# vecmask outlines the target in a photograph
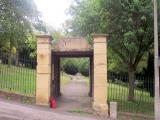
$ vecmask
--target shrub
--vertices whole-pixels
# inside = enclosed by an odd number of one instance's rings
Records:
[[[67,64],[64,69],[64,71],[68,74],[74,75],[78,73],[78,68],[73,64]]]
[[[89,76],[89,61],[88,60],[84,61],[81,65],[81,66],[79,70],[80,73],[85,76]]]
[[[87,58],[64,58],[62,59],[61,60],[61,70],[67,73],[68,74],[74,75],[79,72],[80,73],[85,76],[88,76],[89,74],[89,62]]]
[[[76,75],[74,74],[78,73],[78,68],[74,60],[75,59],[62,59],[61,62],[61,70],[67,73],[67,74]]]

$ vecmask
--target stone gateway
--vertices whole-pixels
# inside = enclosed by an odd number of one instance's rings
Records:
[[[49,101],[51,97],[57,98],[56,97],[60,96],[60,57],[89,57],[90,61],[90,87],[89,96],[91,96],[93,101],[93,108],[97,113],[105,115],[108,115],[107,93],[107,36],[103,34],[96,34],[94,35],[93,36],[93,45],[89,45],[87,41],[83,38],[63,38],[52,44],[51,40],[52,40],[51,36],[47,35],[41,35],[37,36],[37,70],[36,91],[36,104],[39,105],[49,105]]]

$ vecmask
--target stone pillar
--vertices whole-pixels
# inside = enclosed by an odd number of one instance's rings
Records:
[[[94,86],[93,103],[93,109],[99,114],[108,116],[108,112],[107,97],[107,44],[106,35],[102,34],[95,34],[97,35],[93,35],[94,41]]]
[[[37,72],[36,89],[36,104],[41,105],[49,105],[49,101],[51,92],[50,88],[51,84],[51,36],[47,35],[39,35],[41,36],[37,36]]]

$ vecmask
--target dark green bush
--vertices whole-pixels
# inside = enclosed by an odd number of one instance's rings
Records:
[[[61,60],[61,70],[67,73],[67,74],[76,75],[74,74],[78,73],[78,68],[74,59],[66,58],[65,58]]]
[[[89,62],[90,61],[86,60],[82,62],[80,67],[79,70],[80,73],[85,76],[89,76]]]
[[[85,69],[81,69],[80,73],[84,76],[87,76],[85,77],[89,76],[89,69],[87,68],[83,68]]]
[[[74,75],[79,72],[80,73],[85,76],[88,76],[89,74],[89,60],[86,58],[64,58],[62,59],[61,60],[61,70],[67,73],[68,74]]]
[[[78,68],[73,64],[67,64],[66,66],[65,64],[64,71],[65,72],[68,74],[74,75],[78,73]]]

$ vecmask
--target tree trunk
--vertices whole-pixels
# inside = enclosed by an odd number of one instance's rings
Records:
[[[12,66],[11,65],[12,54],[12,50],[11,46],[10,46],[8,59],[8,67]]]
[[[134,101],[134,88],[135,74],[135,70],[132,68],[130,68],[128,72],[129,76],[129,91],[128,100],[130,101]]]
[[[19,66],[19,50],[17,48],[16,54],[16,58],[15,62],[16,66]]]

